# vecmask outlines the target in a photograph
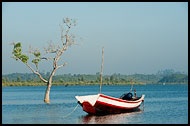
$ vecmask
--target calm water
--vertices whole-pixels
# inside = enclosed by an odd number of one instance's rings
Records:
[[[56,123],[61,124],[84,124],[91,123],[95,124],[106,123],[136,124],[188,124],[188,85],[134,85],[133,88],[137,89],[137,95],[145,94],[145,108],[143,112],[143,106],[140,106],[141,111],[129,113],[107,115],[103,116],[95,116],[89,115],[83,111],[80,105],[69,117],[63,118],[69,113],[77,106],[77,102],[75,98],[76,95],[84,95],[97,94],[99,90],[99,86],[70,86],[66,87],[62,86],[52,86],[50,96],[50,104],[43,103],[43,100],[46,87],[2,87],[2,124],[17,123],[33,123],[38,124],[45,123],[52,124]],[[110,86],[102,85],[102,92],[103,94],[115,97],[119,97],[130,90],[131,86]]]

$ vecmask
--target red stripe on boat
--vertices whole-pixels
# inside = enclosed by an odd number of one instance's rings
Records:
[[[100,97],[102,97],[113,100],[126,103],[138,103],[142,101],[128,101],[115,98],[107,96],[100,94]]]
[[[112,107],[116,108],[127,109],[132,109],[137,108],[141,105],[139,105],[135,107],[124,107],[111,104],[100,101],[95,101],[100,104],[101,104]],[[96,108],[96,103],[95,106]]]

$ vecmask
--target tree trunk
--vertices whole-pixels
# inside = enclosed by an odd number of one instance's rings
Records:
[[[48,104],[50,103],[49,94],[50,94],[51,82],[48,82],[47,87],[45,94],[44,102]]]
[[[52,85],[52,79],[56,71],[56,69],[55,67],[51,74],[47,84],[47,88],[45,94],[44,102],[48,104],[50,103],[50,99],[49,95],[50,93],[50,89]]]

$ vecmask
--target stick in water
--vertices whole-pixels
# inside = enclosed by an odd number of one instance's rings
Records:
[[[102,48],[102,58],[101,71],[101,80],[100,84],[99,95],[101,92],[102,79],[103,67],[103,62],[104,50],[104,45]]]

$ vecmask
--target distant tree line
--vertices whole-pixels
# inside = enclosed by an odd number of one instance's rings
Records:
[[[111,75],[104,75],[103,78],[103,83],[110,84],[128,83],[132,83],[132,82],[137,84],[140,83],[150,84],[175,83],[188,83],[188,75],[183,73],[171,71],[172,70],[166,70],[161,72],[161,71],[156,74],[137,74],[127,75],[123,75],[119,73],[115,73]],[[89,83],[93,84],[96,83],[100,83],[100,73],[98,72],[95,74],[71,74],[55,75],[53,78],[53,83],[65,83],[69,82],[76,83]],[[2,75],[2,81],[3,83],[10,82],[31,82],[40,83],[41,81],[38,77],[38,76],[32,73],[11,73],[13,74]],[[43,75],[45,79],[49,77],[50,72],[46,72],[48,73],[41,73],[42,77]]]
[[[172,75],[168,75],[164,76],[161,80],[160,79],[158,83],[187,83],[188,81],[188,76],[183,74],[170,74]]]

